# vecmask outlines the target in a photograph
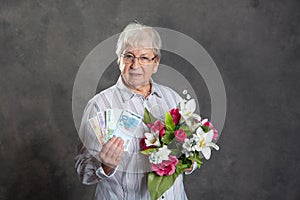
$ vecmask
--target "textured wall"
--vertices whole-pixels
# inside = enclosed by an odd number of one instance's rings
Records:
[[[93,186],[85,186],[80,184],[74,171],[74,157],[76,153],[77,134],[73,121],[71,104],[73,84],[79,66],[87,55],[98,43],[119,32],[128,23],[136,19],[148,25],[169,28],[185,33],[200,43],[209,53],[219,68],[226,88],[228,104],[226,121],[220,142],[221,149],[192,176],[186,178],[185,186],[190,199],[273,199],[300,199],[300,162],[299,153],[300,105],[299,101],[300,49],[300,2],[296,0],[281,1],[276,0],[180,1],[102,1],[96,0],[26,1],[0,0],[0,189],[0,199],[65,199],[76,200],[91,199],[93,195]],[[209,99],[203,96],[203,100],[209,108]],[[209,116],[210,109],[206,108],[203,112]],[[104,84],[111,80],[104,78]]]

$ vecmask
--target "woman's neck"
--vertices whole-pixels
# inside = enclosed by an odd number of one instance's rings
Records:
[[[147,84],[142,85],[138,87],[134,87],[131,85],[127,83],[126,82],[123,78],[122,76],[122,81],[126,87],[132,91],[132,92],[136,94],[140,94],[144,96],[144,98],[145,98],[151,94],[152,86],[152,84],[150,80]]]
[[[149,82],[148,84],[141,87],[135,89],[131,89],[134,93],[143,95],[144,97],[145,98],[149,96],[151,92],[152,86],[153,85]]]

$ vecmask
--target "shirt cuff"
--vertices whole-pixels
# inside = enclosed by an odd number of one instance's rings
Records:
[[[192,173],[197,167],[197,162],[194,162],[193,165],[193,169],[189,172],[185,172],[186,175],[188,175]]]
[[[104,170],[101,165],[100,166],[96,171],[96,175],[100,178],[107,178],[112,177],[115,173],[117,168],[112,170],[112,171],[107,174],[104,172]]]

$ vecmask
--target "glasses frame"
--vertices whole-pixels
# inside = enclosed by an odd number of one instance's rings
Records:
[[[149,59],[149,63],[141,63],[140,57],[141,58],[146,57],[146,58],[148,57],[144,56],[137,57],[134,55],[129,53],[125,53],[120,55],[124,58],[125,58],[126,55],[132,55],[132,57],[131,62],[125,62],[125,61],[124,59],[124,63],[129,64],[133,64],[135,61],[135,59],[138,59],[139,64],[149,64],[153,61],[155,61],[153,60],[159,56],[157,55],[156,54],[153,58],[147,58]]]

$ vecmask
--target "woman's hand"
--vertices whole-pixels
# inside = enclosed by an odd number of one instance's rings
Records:
[[[108,174],[120,163],[124,150],[124,146],[123,148],[124,141],[119,137],[112,137],[108,142],[104,144],[100,153],[100,157],[102,161],[102,167],[105,173]]]

